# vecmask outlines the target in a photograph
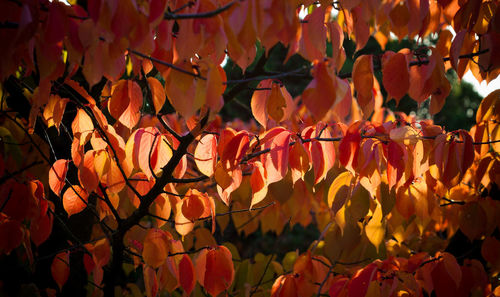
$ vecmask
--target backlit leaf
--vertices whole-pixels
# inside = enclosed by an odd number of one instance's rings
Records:
[[[146,264],[154,268],[157,268],[164,264],[168,256],[170,250],[170,246],[169,242],[172,238],[171,234],[166,231],[160,229],[152,228],[148,230],[148,232],[144,240],[144,245],[142,253],[142,256]]]
[[[211,134],[205,134],[199,141],[194,154],[195,162],[197,166],[201,173],[205,174],[207,176],[212,176],[214,173],[217,160],[217,140],[215,135]]]
[[[63,196],[63,206],[69,217],[70,216],[76,214],[82,211],[87,207],[88,199],[88,192],[83,188],[77,185],[73,185],[67,189]]]
[[[66,252],[62,252],[57,254],[54,258],[51,265],[51,271],[52,277],[55,281],[59,287],[61,289],[68,279],[70,271],[70,262],[69,253],[67,250]]]
[[[189,295],[193,289],[196,282],[195,273],[194,267],[190,258],[188,255],[184,254],[182,258],[179,263],[179,281],[182,288],[183,288],[187,295]]]
[[[389,96],[395,98],[397,105],[400,99],[407,93],[410,84],[409,75],[408,63],[406,57],[403,53],[397,53],[388,52],[384,53],[382,70],[383,78],[383,84]]]
[[[365,231],[366,235],[369,240],[376,248],[378,253],[380,245],[384,239],[385,233],[385,225],[383,221],[382,209],[381,205],[377,203],[377,206],[372,217],[365,227]]]
[[[66,182],[65,183],[66,176],[68,169],[68,165],[70,161],[71,160],[60,159],[55,162],[54,163],[49,171],[49,185],[51,189],[56,195],[60,196],[62,190]]]
[[[165,102],[166,98],[164,87],[161,84],[157,79],[152,77],[148,77],[147,80],[150,89],[154,107],[157,114],[158,113],[159,113],[163,106]]]
[[[224,246],[217,246],[212,248],[202,250],[197,257],[195,263],[195,269],[197,278],[200,283],[210,295],[215,296],[227,289],[233,282],[235,272],[234,269],[231,252]]]
[[[121,123],[128,128],[131,129],[138,123],[141,115],[140,110],[143,103],[143,95],[140,86],[135,81],[129,80],[120,80],[114,87],[111,97],[108,102],[108,109],[111,115]]]

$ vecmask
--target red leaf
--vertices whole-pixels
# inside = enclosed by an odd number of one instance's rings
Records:
[[[195,273],[194,267],[190,258],[188,255],[184,254],[182,258],[179,263],[179,281],[181,286],[184,290],[187,295],[189,295],[192,291],[194,287],[196,282]]]
[[[10,254],[10,252],[21,244],[23,237],[23,231],[21,223],[19,221],[6,218],[1,212],[0,215],[0,254]]]
[[[365,296],[368,290],[368,287],[371,281],[377,279],[376,275],[378,267],[377,267],[376,263],[372,263],[357,271],[355,275],[352,278],[348,286],[349,297],[354,297]]]
[[[355,169],[357,169],[358,152],[359,150],[361,138],[360,130],[363,126],[363,123],[358,121],[354,123],[350,126],[342,140],[339,145],[339,159],[340,163],[354,175],[356,175]]]
[[[391,188],[399,182],[405,171],[405,158],[401,157],[406,154],[406,150],[403,145],[393,141],[390,141],[388,146],[387,159],[387,174],[389,189],[393,189]]]

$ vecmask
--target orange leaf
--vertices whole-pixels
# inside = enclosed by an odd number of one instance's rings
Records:
[[[299,296],[297,286],[295,280],[295,275],[289,274],[285,275],[282,275],[277,278],[273,284],[272,288],[271,289],[271,297],[295,297]]]
[[[167,232],[160,229],[154,228],[150,228],[144,239],[142,255],[145,263],[154,268],[157,268],[164,264],[168,256],[170,250],[170,246],[169,241],[173,239],[171,234]]]
[[[483,241],[481,249],[481,254],[485,260],[489,262],[493,267],[493,268],[496,272],[500,272],[500,253],[498,252],[500,249],[500,240],[499,242],[496,238],[489,236]]]
[[[121,123],[128,128],[131,129],[137,124],[141,116],[140,110],[143,103],[143,98],[141,88],[135,81],[129,80],[120,80],[114,87],[111,97],[108,102],[108,109],[111,115]]]
[[[160,82],[156,78],[152,77],[148,77],[147,80],[151,92],[153,103],[156,113],[160,112],[165,102],[166,98],[166,96],[164,88]]]
[[[383,83],[384,87],[388,93],[388,95],[396,100],[396,104],[398,104],[400,99],[407,93],[410,85],[408,63],[406,57],[403,53],[398,53],[386,52],[383,57],[382,69],[383,79]]]
[[[462,206],[459,213],[459,222],[460,230],[472,241],[481,237],[485,232],[488,223],[486,214],[482,207],[476,202],[469,202]]]
[[[188,234],[192,231],[194,227],[194,223],[184,216],[182,209],[183,203],[184,202],[176,197],[175,212],[175,228],[178,233],[183,237]]]
[[[51,94],[49,98],[48,103],[44,109],[43,113],[43,117],[46,122],[48,127],[55,126],[59,132],[59,126],[62,120],[66,105],[69,100],[70,99],[62,98],[58,95]]]
[[[59,159],[53,164],[49,171],[49,186],[54,193],[58,196],[60,196],[62,190],[65,184],[66,175],[68,170],[68,165],[70,161],[71,160]]]
[[[30,231],[31,239],[36,246],[38,246],[47,240],[51,233],[53,224],[53,216],[49,212],[41,214],[31,221],[30,227]],[[16,237],[14,236],[11,237],[7,237],[11,240]],[[5,238],[1,234],[0,237]],[[50,208],[53,209],[53,206]],[[1,247],[0,250],[1,252]]]
[[[221,162],[226,170],[232,170],[236,168],[239,164],[241,160],[244,156],[249,146],[249,137],[247,131],[241,131],[235,134],[226,145],[222,154],[221,155]]]
[[[88,192],[94,191],[97,187],[99,182],[97,173],[95,167],[95,157],[96,153],[94,150],[90,150],[85,153],[83,161],[80,165],[78,172],[78,176],[80,183],[84,189]]]
[[[291,96],[284,86],[270,79],[267,79],[260,82],[257,88],[252,95],[251,104],[252,113],[255,119],[265,128],[270,124],[271,119],[278,123],[288,119],[293,112],[295,105]]]
[[[201,173],[205,174],[207,176],[212,176],[214,173],[217,160],[217,140],[215,135],[211,134],[205,134],[199,141],[194,154],[195,162],[197,166]]]
[[[373,73],[373,64],[371,55],[362,55],[355,60],[353,67],[352,76],[354,87],[357,92],[357,99],[359,104],[363,111],[366,119],[370,115],[373,110],[373,103],[374,95],[372,90],[374,82]]]
[[[165,91],[168,99],[176,111],[182,116],[187,119],[194,115],[197,110],[203,106],[203,102],[196,101],[196,85],[194,77],[191,76],[176,70],[169,68],[167,72],[168,74],[165,79]],[[174,65],[192,73],[193,65],[189,62],[179,62]]]
[[[325,17],[325,6],[315,7],[315,9],[304,18],[304,22],[302,22],[302,31],[303,31],[299,46],[299,53],[306,59],[310,61],[319,60],[323,59],[326,55],[326,28],[324,23]]]
[[[189,189],[185,196],[182,200],[182,213],[188,220],[193,221],[201,217],[205,210],[205,206],[203,201],[201,197],[201,193],[195,189]]]
[[[87,207],[88,195],[87,191],[78,185],[74,185],[66,190],[63,196],[63,206],[65,210],[68,214],[68,217],[72,215],[76,214],[82,211]]]
[[[94,99],[90,96],[86,90],[75,81],[71,80],[67,80],[64,82],[79,94],[85,99],[86,99],[89,104],[95,106],[96,106],[96,103]]]
[[[51,273],[53,278],[59,287],[61,289],[66,282],[69,276],[70,270],[70,266],[69,251],[65,251],[67,252],[62,252],[57,254],[54,258],[51,265]]]
[[[251,201],[250,210],[255,205],[262,201],[266,197],[268,189],[267,176],[266,172],[261,162],[257,161],[253,163],[254,169],[250,178],[250,182],[252,190],[252,197]]]
[[[293,184],[299,179],[304,179],[305,174],[310,169],[309,161],[309,157],[305,149],[303,144],[299,141],[294,144],[290,149],[289,156],[289,162],[292,176]]]
[[[500,89],[499,89],[492,92],[482,100],[476,114],[476,123],[480,124],[478,123],[485,121],[496,120],[500,119]]]
[[[158,228],[162,226],[167,222],[164,220],[168,220],[171,214],[172,207],[171,206],[170,200],[168,198],[167,194],[163,193],[158,196],[155,200],[155,202],[151,205],[152,213],[153,213],[157,216],[163,218],[161,219],[156,219]]]
[[[199,282],[211,296],[216,296],[230,287],[234,279],[234,269],[231,252],[224,246],[217,246],[212,248],[206,249],[201,251],[195,261],[196,275]]]
[[[91,119],[85,111],[84,109],[79,108],[71,126],[73,134],[76,137],[80,137],[84,138],[85,137],[79,135],[86,134],[93,132],[94,128],[94,126]]]
[[[160,137],[160,133],[157,128],[153,127],[139,128],[134,135],[134,153],[133,158],[136,158],[138,166],[142,171],[149,179],[153,177],[153,174],[150,168],[155,169],[158,158],[158,152],[157,148],[159,144]]]
[[[288,170],[289,158],[289,148],[291,132],[281,127],[277,127],[267,131],[260,143],[264,143],[263,149],[269,149],[269,152],[261,156],[261,161],[266,170],[267,178],[267,183],[270,184],[278,181],[284,178]]]
[[[337,79],[334,73],[334,65],[328,61],[326,62],[315,62],[311,74],[313,78],[302,94],[302,100],[308,109],[317,120],[321,120],[326,114],[330,108],[334,105],[336,98]]]

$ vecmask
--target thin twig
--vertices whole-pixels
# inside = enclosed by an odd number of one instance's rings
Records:
[[[269,259],[259,280],[257,284],[252,290],[249,295],[249,297],[253,296],[256,292],[260,285],[261,285],[265,275],[274,257],[274,255],[271,255]]]
[[[0,178],[0,185],[4,183],[9,179],[12,178],[17,175],[22,173],[30,168],[43,163],[42,161],[35,161],[25,166],[20,169],[10,173],[6,174]]]
[[[233,1],[217,9],[211,11],[198,13],[188,14],[177,14],[170,12],[165,12],[164,15],[164,19],[169,20],[187,19],[208,18],[213,17],[227,10],[233,6],[239,0],[233,0]]]
[[[199,74],[194,73],[181,68],[173,64],[147,55],[137,51],[130,48],[128,48],[129,53],[131,53],[138,56],[143,58],[148,59],[152,62],[160,64],[164,66],[166,66],[180,72],[203,80],[207,80],[208,79],[204,77]]]

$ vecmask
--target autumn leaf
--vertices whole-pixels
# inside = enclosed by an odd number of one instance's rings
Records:
[[[381,205],[377,203],[376,208],[370,220],[367,224],[365,228],[366,235],[369,240],[376,248],[378,252],[385,235],[385,225],[383,219],[382,209]]]
[[[68,215],[68,217],[81,212],[87,207],[89,194],[85,189],[77,185],[73,185],[66,190],[62,198],[63,206]]]
[[[367,118],[371,113],[373,109],[373,106],[371,106],[374,95],[372,90],[374,82],[373,73],[373,67],[372,56],[368,55],[362,55],[355,60],[353,67],[352,77],[355,89],[357,90],[357,100],[365,115]]]
[[[313,115],[316,119],[320,120],[325,116],[328,111],[334,104],[337,98],[337,78],[334,73],[334,69],[330,60],[325,62],[315,62],[311,73],[313,78],[302,94],[302,100],[307,108]],[[343,98],[343,95],[338,97]]]
[[[170,250],[170,246],[169,242],[172,238],[172,235],[166,231],[159,229],[152,228],[148,230],[148,231],[144,240],[144,244],[142,252],[142,256],[146,264],[154,268],[157,268],[164,264],[168,255]]]
[[[191,260],[189,256],[185,254],[184,254],[180,262],[179,263],[179,278],[180,284],[181,286],[188,295],[190,294],[194,287],[196,282],[195,274],[195,270]]]
[[[49,185],[51,189],[56,195],[60,196],[61,192],[63,188],[66,183],[65,178],[66,180],[66,176],[68,169],[68,165],[70,161],[71,160],[59,159],[53,164],[49,172]]]
[[[283,84],[269,79],[268,79],[260,82],[257,88],[252,95],[251,104],[252,113],[255,119],[266,129],[269,124],[276,123],[286,120],[292,115],[295,105],[291,96]]]
[[[141,89],[135,81],[129,80],[120,80],[117,84],[113,86],[113,90],[112,95],[108,102],[108,109],[110,114],[121,123],[128,128],[131,129],[137,124],[141,115],[140,112],[143,102],[143,97]]]
[[[214,174],[215,168],[217,161],[217,140],[215,135],[211,134],[205,134],[199,141],[194,154],[195,161],[197,166],[200,171],[207,176],[211,176]]]
[[[157,114],[160,112],[166,100],[166,97],[164,88],[161,84],[157,79],[152,77],[148,77],[147,80],[151,94],[151,96],[153,101],[153,105]]]
[[[397,53],[387,51],[384,55],[382,59],[382,64],[383,84],[390,97],[394,98],[396,101],[397,105],[401,99],[407,92],[410,84],[408,62],[405,54],[399,52]]]
[[[196,277],[198,281],[210,295],[215,296],[227,289],[233,283],[235,271],[234,270],[231,252],[224,246],[218,246],[202,250],[198,255],[195,261],[195,265]]]
[[[53,260],[51,266],[51,271],[52,277],[55,281],[59,287],[60,291],[68,279],[70,271],[70,260],[69,253],[70,252],[66,251],[65,252],[61,252],[56,255]]]
[[[251,201],[250,210],[255,205],[262,201],[266,196],[268,191],[268,187],[267,174],[265,169],[261,162],[258,161],[253,163],[254,165],[254,169],[250,178],[250,182],[252,190],[252,197]]]

